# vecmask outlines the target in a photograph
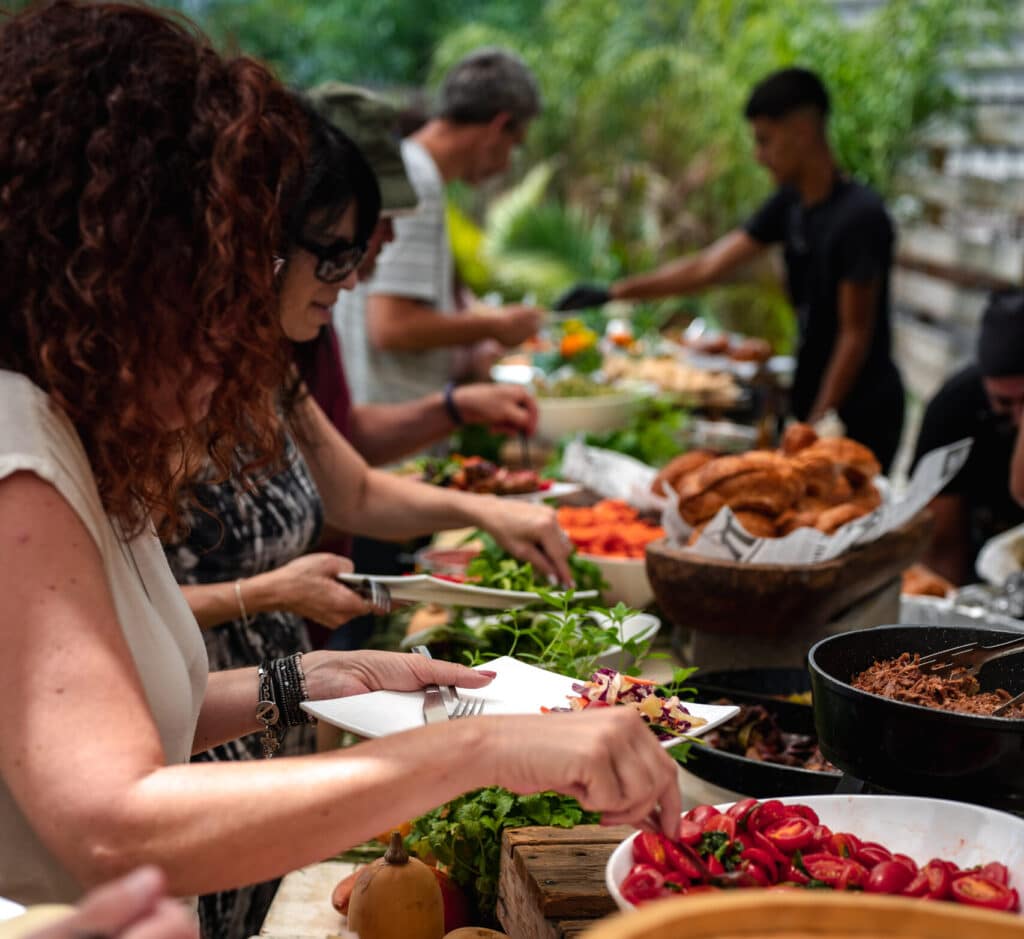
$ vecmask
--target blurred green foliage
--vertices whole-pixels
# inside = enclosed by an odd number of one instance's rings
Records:
[[[797,63],[819,70],[833,94],[832,139],[843,167],[889,196],[898,165],[915,148],[914,132],[935,117],[955,115],[959,107],[950,80],[965,53],[1008,36],[1018,5],[1000,0],[891,0],[855,27],[843,23],[828,0],[374,0],[161,0],[193,17],[220,44],[255,54],[273,64],[285,80],[302,87],[333,77],[386,89],[407,101],[436,84],[447,68],[471,48],[495,43],[518,51],[536,72],[544,95],[545,109],[532,128],[520,166],[542,166],[485,213],[483,200],[459,194],[452,229],[461,274],[478,293],[494,288],[511,297],[531,293],[544,302],[574,280],[602,280],[640,270],[699,247],[743,220],[769,191],[772,183],[755,161],[742,108],[753,84],[773,69]],[[749,276],[756,288],[726,289],[701,300],[698,307],[728,328],[767,335],[781,349],[793,326],[772,271],[762,267]]]

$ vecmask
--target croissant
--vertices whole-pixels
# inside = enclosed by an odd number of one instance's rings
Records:
[[[815,522],[814,527],[826,534],[832,534],[844,525],[853,520],[869,513],[871,509],[855,502],[847,502],[830,508],[820,513]]]
[[[714,454],[705,450],[693,450],[676,457],[660,470],[652,484],[651,491],[657,495],[662,495],[662,482],[672,489],[677,489],[682,478],[699,469],[714,458]]]
[[[735,513],[737,520],[749,534],[755,537],[773,538],[778,536],[775,520],[758,512],[740,510]]]
[[[815,443],[819,438],[813,427],[808,424],[798,422],[790,425],[785,430],[781,443],[781,449],[784,454],[792,456],[796,454]]]
[[[822,438],[802,451],[802,455],[821,455],[835,463],[855,488],[864,482],[872,479],[881,472],[881,467],[871,450],[850,438]]]
[[[791,506],[801,494],[801,485],[795,474],[787,468],[785,472],[774,470],[757,470],[733,477],[716,486],[712,491],[735,511],[746,510],[757,512],[774,517]]]

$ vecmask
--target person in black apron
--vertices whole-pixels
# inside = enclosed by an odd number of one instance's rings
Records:
[[[775,244],[783,245],[788,293],[799,320],[799,346],[790,410],[795,418],[814,423],[832,409],[838,412],[849,436],[871,448],[885,470],[889,468],[896,453],[903,425],[904,395],[901,379],[891,356],[890,283],[894,235],[891,221],[879,194],[843,174],[827,139],[828,93],[818,76],[804,68],[789,68],[771,74],[755,87],[744,110],[755,139],[757,161],[767,169],[779,187],[748,221],[698,253],[666,264],[655,271],[603,286],[583,284],[571,288],[554,306],[558,310],[592,307],[614,299],[649,299],[688,293],[722,282],[728,275]]]

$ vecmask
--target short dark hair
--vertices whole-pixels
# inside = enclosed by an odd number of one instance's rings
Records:
[[[345,134],[320,114],[305,95],[297,95],[297,103],[305,118],[308,147],[302,189],[288,211],[285,220],[285,237],[292,241],[308,235],[307,226],[326,218],[327,228],[336,223],[354,199],[357,206],[356,241],[366,243],[371,236],[379,218],[381,203],[380,189],[375,174],[356,144]]]
[[[819,76],[813,71],[798,66],[774,72],[759,82],[752,91],[745,108],[744,114],[747,120],[759,118],[780,119],[795,111],[806,108],[815,109],[823,120],[830,112],[829,94]]]
[[[494,46],[476,50],[463,58],[446,74],[441,87],[438,116],[449,121],[464,124],[486,124],[500,113],[508,113],[516,124],[526,124],[540,113],[541,97],[535,77],[523,60],[509,51]]]
[[[1024,375],[1024,291],[1018,288],[1007,288],[993,291],[990,295],[983,311],[978,336],[977,359],[982,376],[990,378]]]

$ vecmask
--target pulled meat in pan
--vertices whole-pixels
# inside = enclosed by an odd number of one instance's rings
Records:
[[[740,705],[740,711],[735,717],[717,729],[706,734],[703,739],[712,748],[764,762],[822,772],[839,772],[821,753],[814,736],[783,731],[774,715],[761,705]],[[730,699],[722,698],[713,703],[717,704],[734,704]]]
[[[924,673],[919,666],[920,654],[902,653],[898,658],[876,662],[865,671],[855,676],[851,683],[855,688],[899,701],[942,710],[985,716],[991,715],[994,710],[1011,699],[1012,695],[1004,689],[988,692],[981,692],[977,679],[961,669],[944,678]],[[1015,706],[1001,716],[1008,718],[1024,718],[1024,704]]]

